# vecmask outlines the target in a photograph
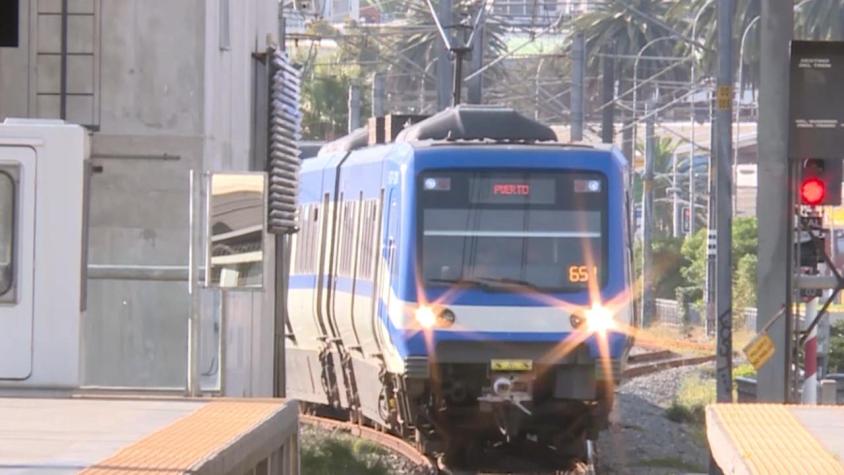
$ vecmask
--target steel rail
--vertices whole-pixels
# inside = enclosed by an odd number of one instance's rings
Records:
[[[428,469],[432,473],[438,473],[437,465],[428,457],[407,441],[397,436],[368,427],[355,424],[351,422],[310,415],[300,415],[300,422],[325,429],[345,431],[354,436],[366,439],[402,456],[416,465]]]
[[[622,374],[624,379],[631,379],[637,377],[662,371],[668,369],[701,364],[714,361],[716,357],[715,354],[699,356],[682,356],[670,351],[660,350],[651,354],[647,353],[640,355],[631,356],[630,359],[637,363],[626,368]]]

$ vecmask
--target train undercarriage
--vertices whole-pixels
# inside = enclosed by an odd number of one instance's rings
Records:
[[[427,358],[407,358],[405,375],[394,374],[352,361],[329,355],[321,358],[323,372],[320,399],[299,395],[291,396],[325,405],[342,419],[383,428],[416,444],[420,451],[432,456],[441,456],[450,467],[476,468],[493,451],[507,451],[547,460],[544,464],[558,467],[590,459],[590,444],[606,426],[613,402],[613,389],[620,373],[620,360],[612,360],[609,374],[598,361],[590,357],[585,347],[560,361],[543,364],[541,358],[486,359],[487,363],[469,362],[429,362]],[[473,353],[464,342],[461,357],[470,357]],[[450,351],[441,351],[440,356],[448,356]],[[326,361],[336,361],[334,365],[325,366]],[[348,386],[349,379],[355,381],[354,386]],[[517,351],[516,356],[528,356]]]
[[[557,365],[541,366],[521,371],[494,371],[487,365],[462,364],[458,365],[440,365],[432,370],[431,379],[405,379],[405,388],[414,423],[414,437],[425,453],[443,453],[450,466],[475,466],[483,460],[486,449],[505,446],[524,451],[542,452],[546,458],[555,458],[560,465],[590,458],[588,441],[597,439],[598,432],[606,427],[613,400],[612,383],[588,375],[595,373],[595,367],[586,365]],[[575,377],[564,379],[566,375]]]

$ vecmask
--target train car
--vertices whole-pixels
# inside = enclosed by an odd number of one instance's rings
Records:
[[[369,421],[426,444],[428,451],[465,452],[478,443],[528,439],[559,448],[582,449],[605,423],[631,342],[627,328],[634,325],[631,297],[631,246],[626,159],[615,149],[557,143],[553,130],[505,108],[458,106],[409,126],[386,144],[370,144],[366,129],[325,146],[317,157],[303,162],[300,179],[299,231],[291,242],[287,344],[287,396],[338,409],[356,421]]]

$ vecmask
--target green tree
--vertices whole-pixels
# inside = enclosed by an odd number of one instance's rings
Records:
[[[702,227],[690,237],[685,240],[681,249],[681,253],[686,260],[687,264],[681,271],[681,273],[686,282],[686,286],[693,290],[689,296],[690,300],[695,301],[702,299],[706,275],[706,238],[708,230]]]
[[[578,17],[574,22],[574,31],[583,32],[587,56],[587,63],[590,70],[598,71],[600,59],[599,53],[604,52],[620,55],[636,55],[645,44],[660,37],[670,36],[670,32],[659,19],[667,16],[671,3],[660,0],[611,0],[597,4],[591,11]],[[669,41],[654,44],[647,52],[649,56],[663,55],[668,56],[673,52],[676,43]],[[633,59],[626,61],[619,71],[633,74]]]
[[[404,2],[406,26],[396,34],[386,38],[387,47],[383,59],[392,65],[388,68],[388,80],[391,84],[391,89],[399,93],[432,89],[436,86],[435,63],[443,47],[430,10],[426,0],[411,0]],[[506,51],[507,47],[504,40],[505,31],[503,19],[488,10],[485,14],[484,29],[485,46],[484,51],[484,63],[491,63]],[[479,8],[486,3],[480,0],[456,0],[453,15],[453,22],[464,27],[455,29],[453,25],[444,25],[453,37],[462,33],[463,41],[467,40]],[[493,83],[505,79],[505,71],[502,64],[488,69],[484,74],[485,86],[490,87]],[[471,73],[467,57],[463,66],[464,74]],[[407,74],[408,66],[412,64],[415,74]],[[436,6],[438,1],[431,2]]]
[[[330,74],[325,71],[326,67],[319,67],[312,70],[312,74],[308,77],[303,78],[301,91],[302,97],[302,130],[303,138],[307,140],[332,140],[347,133],[348,114],[347,99],[349,87],[352,83],[352,78],[342,74]]]
[[[844,0],[808,0],[795,15],[796,38],[820,40],[844,40]]]
[[[717,23],[716,0],[711,0],[675,1],[668,14],[670,22],[690,36],[695,28],[693,24],[695,17],[700,13],[695,32],[696,40],[709,48],[708,52],[687,43],[683,45],[683,51],[688,53],[692,50],[699,59],[700,74],[715,75],[717,65],[717,50],[716,46]],[[745,46],[745,70],[743,82],[754,86],[758,84],[758,72],[760,56],[759,43],[759,21],[749,33]],[[733,36],[736,42],[740,41],[748,25],[761,14],[761,0],[737,0],[735,10],[733,26]],[[736,45],[736,53],[741,45]],[[738,62],[738,53],[734,59]]]
[[[733,292],[733,307],[737,313],[747,307],[756,307],[757,303],[756,295],[757,275],[757,255],[754,253],[748,253],[741,257],[738,262],[737,269],[734,275]]]
[[[656,298],[675,299],[677,288],[685,284],[685,279],[683,271],[689,264],[682,251],[684,238],[656,237],[653,242],[654,280],[654,285]],[[634,274],[637,279],[641,277],[642,254],[641,241],[637,241],[634,246]]]
[[[830,335],[829,371],[830,372],[835,372],[844,373],[844,321],[839,321],[831,326]]]
[[[746,255],[755,257],[757,248],[757,223],[755,218],[737,218],[733,221],[732,238],[732,275],[744,274],[744,278],[739,277],[734,280],[734,295],[740,295],[749,298],[755,294],[755,259],[744,259]],[[694,289],[692,297],[693,300],[702,298],[706,275],[706,237],[708,229],[700,229],[690,238],[686,240],[683,244],[681,253],[688,263],[681,272],[688,286]],[[740,282],[745,286],[754,288],[752,295],[749,289],[735,286]],[[735,304],[733,308],[739,308]],[[740,265],[744,261],[744,265]]]
[[[591,11],[578,17],[574,22],[572,33],[583,32],[587,64],[587,75],[597,79],[587,82],[591,102],[603,104],[612,93],[604,88],[602,79],[605,74],[601,63],[619,79],[619,91],[628,92],[633,88],[635,63],[633,58],[648,43],[659,38],[671,38],[671,32],[660,18],[665,18],[672,3],[661,0],[611,0],[597,3]],[[679,40],[656,41],[645,53],[649,56],[673,56]],[[640,62],[637,73],[642,79],[662,70],[670,64],[664,61],[647,60]],[[624,153],[630,153],[635,141],[632,128],[628,127],[623,133]],[[673,68],[660,78],[679,80],[683,77],[682,68]],[[654,91],[651,84],[638,90],[638,97],[646,97]],[[629,124],[634,113],[625,109],[622,111],[624,123]],[[632,99],[632,94],[624,97],[627,101]],[[628,56],[620,59],[617,55]]]
[[[656,139],[654,167],[655,180],[653,185],[654,193],[654,205],[655,235],[668,237],[672,234],[673,224],[673,208],[672,197],[668,191],[671,185],[672,161],[674,151],[679,144],[672,139],[663,137]],[[642,177],[639,173],[634,176],[633,193],[634,199],[641,204],[643,197]],[[644,146],[640,145],[639,152],[644,154]],[[678,170],[678,179],[683,178]]]

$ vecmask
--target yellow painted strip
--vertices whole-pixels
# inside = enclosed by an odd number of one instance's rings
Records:
[[[493,359],[491,362],[491,367],[492,371],[532,371],[532,361],[527,359],[517,359],[513,360],[497,359]]]
[[[177,420],[166,427],[118,451],[112,456],[81,472],[87,475],[126,474],[183,474],[215,455],[280,410],[284,403],[280,400],[221,400],[208,403],[192,413]]]
[[[710,407],[721,429],[725,432],[742,461],[749,474],[807,474],[844,475],[844,466],[813,437],[788,410],[787,406],[771,404],[719,404]]]

